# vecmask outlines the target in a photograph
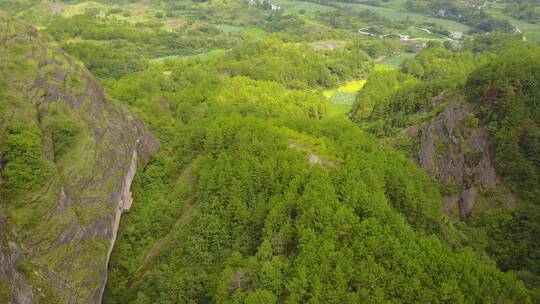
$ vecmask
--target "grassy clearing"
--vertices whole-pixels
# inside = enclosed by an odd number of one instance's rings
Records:
[[[351,105],[339,104],[333,104],[333,102],[330,106],[330,110],[328,114],[331,117],[341,116],[345,116],[350,112],[352,107]]]
[[[327,90],[323,91],[323,97],[324,95],[327,99],[331,99],[333,95],[334,95],[337,90],[338,89],[330,89],[332,90]]]
[[[246,27],[227,24],[216,24],[214,26],[224,33],[241,33],[249,37],[259,37],[268,34],[263,29],[252,27]]]
[[[329,102],[330,106],[330,111],[329,116],[344,116],[349,113],[356,98],[356,93],[360,91],[363,87],[366,81],[367,80],[353,80],[346,83],[342,86],[338,88],[334,89],[328,90],[323,91],[323,95],[326,97]]]
[[[397,69],[406,59],[413,58],[417,55],[413,53],[399,53],[386,58],[381,64],[391,69]],[[377,64],[376,67],[377,69]]]
[[[383,63],[376,63],[374,66],[374,71],[379,71],[392,70],[394,69],[387,65],[386,65]]]
[[[250,27],[246,27],[240,32],[249,37],[259,37],[263,36],[267,34],[267,32],[262,29],[258,28]]]
[[[335,94],[331,97],[330,101],[334,104],[343,105],[351,105],[354,103],[356,96],[356,92],[352,93],[344,92],[339,90],[335,92]]]
[[[320,12],[324,12],[336,10],[335,8],[310,2],[299,1],[283,0],[275,0],[271,3],[278,5],[283,9],[290,12],[294,12],[298,13],[302,8],[307,13],[313,13],[318,11]]]
[[[198,54],[190,55],[177,55],[161,57],[152,59],[151,61],[154,62],[161,62],[165,60],[169,60],[190,59],[195,58],[206,59],[213,58],[222,56],[223,55],[229,51],[230,50],[222,49],[215,49],[208,52]]]

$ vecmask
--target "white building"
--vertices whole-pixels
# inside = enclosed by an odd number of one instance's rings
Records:
[[[399,38],[401,42],[404,42],[409,41],[410,37],[409,35],[401,35],[400,33]]]
[[[463,37],[463,32],[457,31],[453,31],[450,33],[450,37],[456,39],[462,39]]]

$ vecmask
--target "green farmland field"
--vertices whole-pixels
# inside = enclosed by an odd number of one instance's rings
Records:
[[[347,8],[356,11],[361,11],[370,10],[388,19],[396,21],[403,21],[408,18],[411,21],[419,24],[427,22],[433,22],[441,24],[450,31],[465,31],[470,30],[468,26],[464,24],[449,20],[437,18],[428,17],[415,13],[407,11],[404,6],[404,1],[398,0],[394,1],[391,1],[378,7],[364,4],[352,3],[346,3],[334,2],[334,4],[340,7]],[[278,0],[274,3],[289,11],[297,11],[300,9],[304,9],[308,12],[333,10],[336,8],[329,6],[325,6],[309,2],[303,1]]]
[[[508,20],[511,24],[519,29],[523,33],[525,38],[532,41],[540,42],[540,24],[533,24],[522,20],[518,20],[504,14],[503,11],[505,4],[501,3],[496,3],[498,4],[493,4],[490,8],[486,9],[486,12],[494,16]]]
[[[396,69],[403,63],[406,59],[413,58],[417,55],[413,53],[400,53],[391,56],[385,59],[382,63],[384,65],[391,68]]]

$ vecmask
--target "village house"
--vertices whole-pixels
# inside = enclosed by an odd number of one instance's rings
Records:
[[[261,4],[261,5],[265,3],[265,1],[263,0],[244,0],[247,4],[252,5]],[[277,5],[271,4],[270,3],[270,7],[272,11],[276,11],[281,9],[281,7]]]
[[[457,31],[453,31],[450,33],[450,37],[456,39],[462,39],[464,35],[463,32]]]
[[[400,34],[399,36],[400,42],[404,42],[409,41],[410,37],[409,35],[402,35]]]

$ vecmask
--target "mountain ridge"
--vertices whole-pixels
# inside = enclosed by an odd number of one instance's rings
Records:
[[[84,67],[62,51],[47,35],[0,12],[0,56],[5,59],[0,63],[1,82],[0,107],[1,161],[0,202],[1,235],[0,278],[3,302],[12,298],[18,303],[74,303],[83,300],[99,304],[106,281],[107,262],[116,235],[121,213],[127,211],[131,205],[130,187],[137,165],[144,165],[160,145],[151,132],[125,108],[113,103],[97,82]]]

